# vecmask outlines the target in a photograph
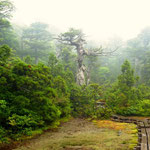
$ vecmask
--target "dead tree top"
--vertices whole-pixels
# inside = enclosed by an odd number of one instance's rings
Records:
[[[56,38],[60,43],[69,45],[77,47],[76,48],[78,52],[80,50],[82,54],[82,55],[91,56],[105,56],[110,55],[116,51],[119,47],[117,47],[114,49],[110,51],[104,51],[107,50],[101,47],[103,46],[101,46],[98,48],[90,48],[90,51],[89,49],[85,49],[84,46],[86,43],[85,36],[82,32],[81,30],[78,30],[71,28],[69,31],[59,35],[58,38]]]

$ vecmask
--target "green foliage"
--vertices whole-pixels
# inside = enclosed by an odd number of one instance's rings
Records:
[[[19,41],[18,41],[16,33],[15,33],[13,28],[12,27],[9,23],[8,21],[2,21],[2,24],[5,24],[1,27],[0,28],[0,45],[7,45],[11,48],[15,50],[18,50],[19,48]]]
[[[47,55],[48,55],[48,51],[50,48],[51,35],[48,30],[47,31],[48,26],[47,24],[39,23],[41,22],[37,22],[32,24],[31,23],[30,27],[27,28],[23,30],[22,37],[21,36],[22,41],[21,41],[24,46],[22,47],[22,51],[26,51],[29,55],[35,58],[35,64],[37,64],[39,60],[39,58],[41,58]]]
[[[11,12],[13,11],[14,7],[12,3],[8,0],[1,0],[0,3],[0,19],[7,18],[11,17]]]
[[[131,69],[130,63],[126,60],[122,66],[121,70],[122,72],[122,73],[118,78],[118,85],[121,89],[123,91],[124,90],[128,90],[132,88],[130,87],[133,87],[135,83],[134,71]]]
[[[145,99],[145,100],[140,101],[138,104],[130,106],[130,107],[125,108],[125,107],[121,109],[119,109],[117,110],[118,114],[120,114],[126,116],[150,116],[150,110],[149,112],[150,108],[150,100],[149,99]]]
[[[25,63],[30,64],[32,64],[33,61],[31,57],[30,56],[31,55],[26,56],[24,59]]]
[[[4,45],[0,47],[0,61],[6,61],[9,57],[11,53],[11,49],[6,45]]]
[[[140,85],[139,86],[139,90],[140,90],[142,95],[142,99],[150,99],[150,87],[146,85],[142,84]]]
[[[80,87],[76,85],[72,85],[71,89],[71,93],[70,98],[72,104],[73,114],[75,116],[85,117],[89,117],[94,119],[99,118],[103,119],[105,118],[109,118],[111,115],[111,110],[107,107],[98,107],[98,106],[96,102],[97,100],[102,98],[102,92],[101,87],[97,84],[91,84],[86,87],[84,86]]]
[[[141,80],[143,81],[141,82],[147,85],[150,86],[150,79],[149,75],[150,71],[150,52],[147,52],[145,57],[144,58],[144,65],[142,67],[142,73],[141,71],[142,78]]]
[[[62,44],[60,46],[59,44],[60,52],[59,57],[60,63],[62,63],[64,67],[65,70],[69,69],[69,70],[73,72],[73,74],[76,74],[76,70],[77,66],[76,61],[77,58],[75,57],[77,57],[75,53],[74,54],[73,50],[71,46],[67,46]]]
[[[21,131],[21,132],[27,128],[31,128],[30,129],[34,128],[38,125],[42,125],[44,122],[40,120],[42,119],[37,116],[34,116],[30,114],[29,115],[25,115],[21,116],[16,114],[14,114],[8,118],[9,122],[8,121],[9,125],[13,128],[13,133],[16,132]]]
[[[3,143],[7,143],[9,139],[7,138],[7,134],[6,130],[2,127],[0,125],[0,144]]]
[[[112,110],[116,113],[123,115],[135,115],[136,109],[137,111],[137,106],[140,102],[142,99],[142,94],[140,89],[135,87],[135,84],[137,80],[137,77],[134,76],[134,72],[131,68],[130,63],[126,60],[122,66],[121,72],[122,71],[121,75],[119,75],[117,84],[114,84],[113,86],[108,92],[106,96],[107,103]]]
[[[69,97],[69,92],[68,88],[69,82],[66,83],[65,78],[69,75],[66,75],[70,72],[62,72],[60,69],[57,75],[53,77],[51,72],[51,68],[41,64],[37,65],[30,65],[23,62],[19,60],[15,60],[11,62],[10,61],[0,66],[0,85],[1,83],[0,90],[0,120],[1,126],[4,130],[8,131],[7,137],[15,139],[19,139],[22,135],[31,135],[33,131],[48,125],[51,125],[58,121],[58,123],[61,118],[65,118],[70,116],[71,109]],[[10,55],[1,57],[5,60]],[[5,48],[3,52],[4,54],[8,51]],[[0,134],[5,138],[5,133]],[[60,71],[63,77],[59,76]]]
[[[12,11],[14,10],[14,6],[13,6],[12,2],[11,2],[8,0],[1,0],[0,3],[0,45],[9,45],[9,47],[13,48],[15,50],[19,48],[19,42],[17,41],[17,37],[15,32],[10,23],[7,19],[9,19],[11,16]]]
[[[141,116],[150,116],[150,100],[148,99],[146,99],[142,101],[141,102],[138,106],[139,109],[137,109],[138,111],[138,115]]]
[[[56,54],[50,53],[48,62],[48,66],[51,67],[52,71],[53,70],[58,61],[55,55]]]
[[[105,119],[110,117],[112,113],[128,116],[132,115],[145,116],[150,116],[150,76],[150,56],[149,51],[150,35],[149,28],[147,28],[140,33],[137,38],[128,41],[127,47],[119,49],[120,54],[112,58],[109,57],[85,56],[84,63],[88,67],[87,71],[91,74],[86,75],[86,79],[90,78],[90,84],[86,86],[78,86],[75,82],[77,66],[77,55],[73,46],[77,46],[85,44],[84,35],[81,30],[77,30],[72,28],[67,32],[60,35],[58,39],[63,43],[57,44],[48,30],[48,26],[45,24],[37,22],[24,29],[20,27],[20,31],[14,31],[10,23],[7,19],[11,17],[11,13],[13,9],[12,3],[7,0],[2,0],[0,3],[0,81],[0,142],[7,142],[11,139],[19,140],[23,136],[31,136],[38,133],[42,133],[42,129],[48,129],[49,125],[55,127],[59,125],[60,120],[68,118],[72,115],[76,117],[83,117],[95,119]],[[131,67],[129,61],[125,61],[122,66],[121,71],[119,69],[121,64],[127,57],[131,61],[134,71]],[[16,53],[11,57],[12,49],[16,50]],[[106,103],[105,105],[100,105],[100,101]],[[20,56],[23,61],[16,57],[14,55]],[[140,79],[133,74],[140,75]],[[118,75],[117,82],[114,82]],[[44,64],[37,62],[42,61]],[[77,44],[79,40],[81,43]]]
[[[42,133],[42,129],[48,129],[49,125],[55,127],[59,125],[59,121],[68,118],[72,115],[76,117],[83,117],[95,119],[102,119],[109,118],[113,112],[119,114],[127,116],[133,115],[144,116],[150,116],[150,62],[149,43],[150,45],[150,29],[146,28],[139,34],[137,38],[128,41],[127,47],[119,49],[120,54],[112,58],[108,57],[86,56],[83,63],[88,66],[87,70],[90,74],[86,76],[87,80],[90,76],[90,84],[86,86],[78,86],[75,82],[77,66],[77,59],[78,55],[74,50],[74,46],[79,48],[80,44],[84,46],[85,42],[84,35],[81,30],[77,30],[72,28],[63,34],[61,34],[58,39],[63,43],[59,44],[53,40],[52,42],[52,35],[48,30],[48,25],[39,22],[31,24],[28,28],[19,28],[19,31],[13,29],[10,22],[6,19],[11,18],[11,14],[14,8],[11,2],[7,0],[1,0],[0,3],[0,142],[7,142],[11,139],[19,140],[23,136],[30,136],[37,133]],[[122,66],[121,71],[119,69],[120,66],[127,57],[130,60],[135,70],[132,69],[130,63],[126,60]],[[141,78],[139,81],[134,75],[134,70]],[[115,81],[117,76],[120,73],[118,80],[111,85],[109,84]],[[23,61],[13,56],[15,55],[20,56]],[[106,105],[99,105],[99,102],[106,102]],[[12,55],[12,49],[16,50],[16,53]],[[139,87],[138,83],[143,83]],[[43,62],[44,64],[39,63],[39,61]],[[98,51],[94,50],[93,53]],[[56,52],[58,57],[55,56]]]
[[[110,77],[110,71],[108,67],[99,67],[98,69],[98,73],[97,73],[99,77],[99,79],[98,80],[101,85],[104,84],[108,83],[110,81],[108,80]]]
[[[82,31],[77,29],[71,28],[70,27],[69,31],[64,33],[60,35],[60,39],[62,39],[62,40],[67,42],[65,43],[71,42],[69,41],[75,42],[73,41],[78,41],[78,40],[82,38],[80,37],[84,37],[84,35]],[[84,42],[86,41],[81,41]]]
[[[99,106],[96,110],[94,116],[91,117],[94,119],[110,119],[110,118],[112,115],[112,110],[106,106],[102,107],[103,106]]]

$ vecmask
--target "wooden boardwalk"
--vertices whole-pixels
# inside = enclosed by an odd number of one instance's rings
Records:
[[[136,150],[150,150],[150,120],[148,119],[143,120],[133,119],[125,117],[119,116],[112,116],[112,120],[115,121],[120,122],[133,123],[137,125],[138,129],[138,145],[133,149]]]

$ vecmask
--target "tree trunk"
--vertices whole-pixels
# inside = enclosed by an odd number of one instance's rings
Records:
[[[81,46],[79,47],[77,47],[78,59],[77,58],[78,64],[78,69],[76,78],[77,84],[81,86],[81,85],[85,85],[86,84],[85,77],[86,68],[83,64],[84,55],[84,51]]]
[[[77,83],[78,85],[82,85],[86,84],[85,79],[85,74],[84,76],[85,72],[85,66],[83,64],[79,69],[78,67],[77,76]]]

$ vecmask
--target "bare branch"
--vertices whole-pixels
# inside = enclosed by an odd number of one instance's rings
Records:
[[[65,44],[77,47],[78,46],[79,46],[78,42],[73,42],[71,38],[64,38],[61,36],[57,37],[59,38],[53,38],[55,39],[59,42],[63,44]]]
[[[103,49],[102,46],[99,48],[92,49],[92,50],[87,52],[86,55],[89,56],[106,56],[111,55],[121,47],[117,47],[113,50],[109,51],[106,52],[105,50],[107,49]]]

